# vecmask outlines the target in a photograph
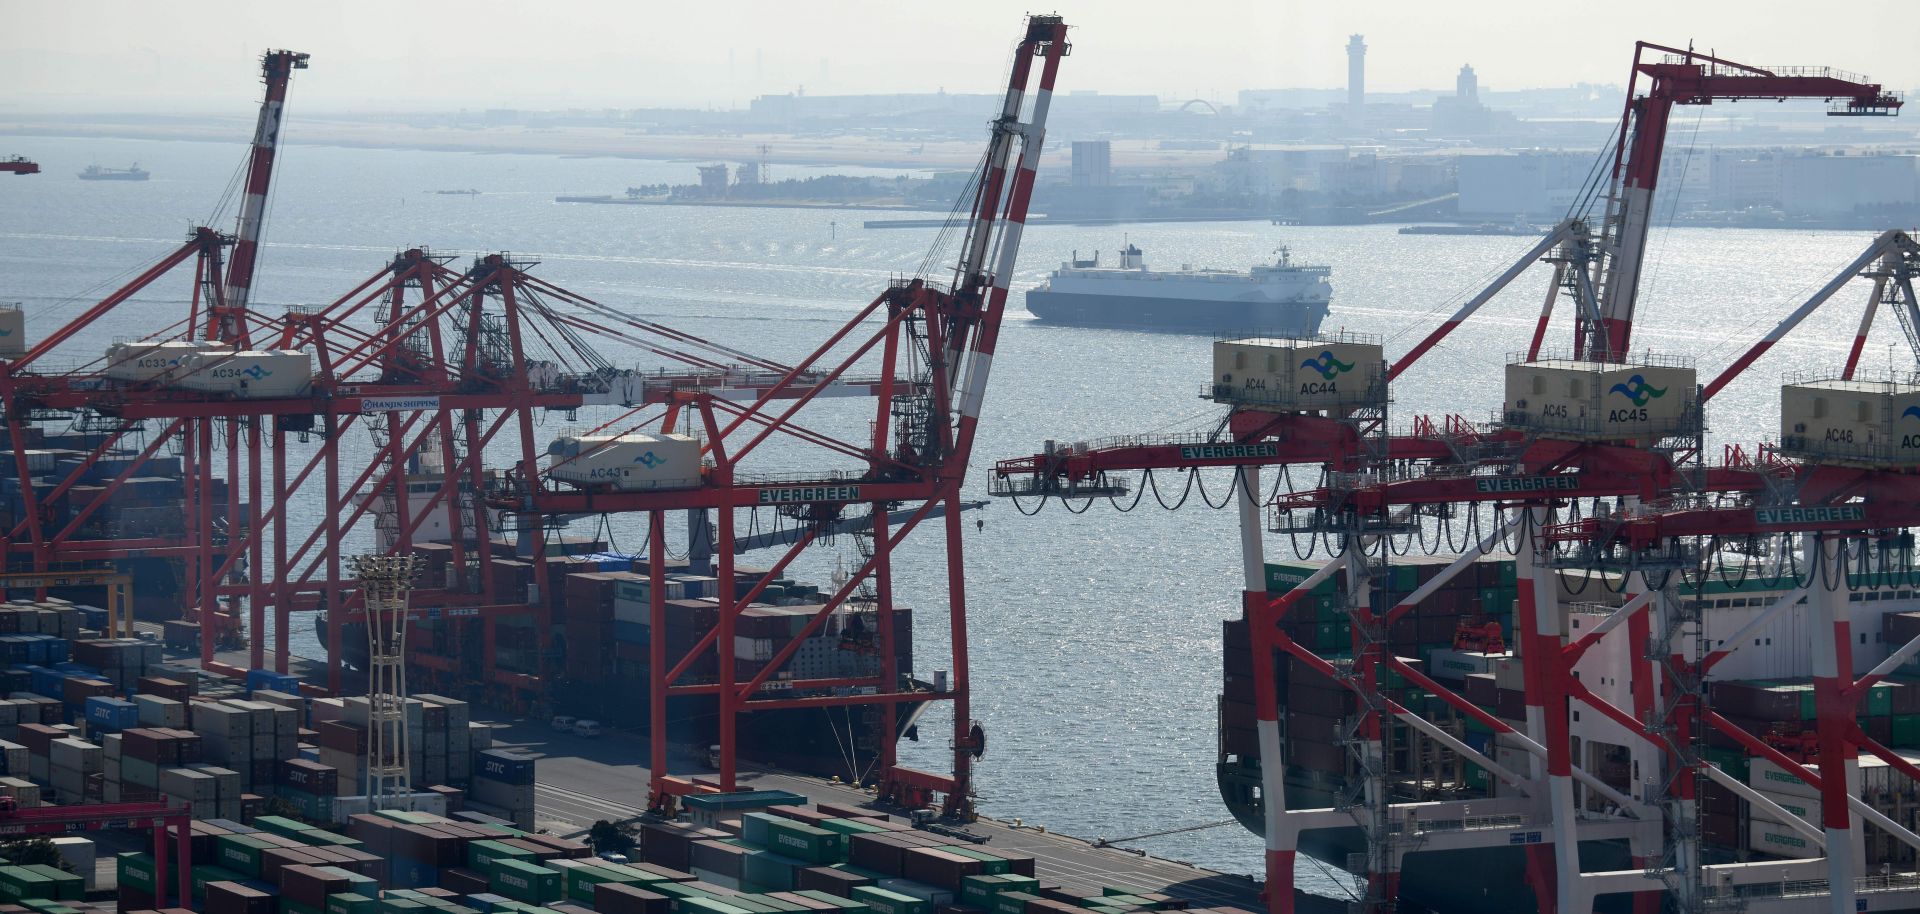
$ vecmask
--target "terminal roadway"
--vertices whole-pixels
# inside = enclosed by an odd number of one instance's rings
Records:
[[[639,817],[644,812],[650,772],[635,760],[647,757],[643,738],[617,733],[593,740],[555,732],[543,724],[523,721],[496,727],[495,745],[520,748],[537,755],[536,824],[559,835],[581,836],[594,821]],[[1263,910],[1253,880],[1115,848],[1098,848],[1083,840],[1024,826],[983,818],[969,829],[988,838],[987,846],[1018,850],[1035,856],[1041,880],[1071,889],[1096,890],[1103,886],[1124,885],[1175,895],[1200,906]],[[823,802],[865,807],[873,802],[871,793],[835,781],[759,768],[742,772],[741,783],[746,788],[787,790]],[[1344,901],[1296,891],[1301,914],[1345,911]],[[705,760],[675,757],[676,773],[706,773]]]

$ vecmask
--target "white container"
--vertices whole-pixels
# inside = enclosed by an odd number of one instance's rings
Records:
[[[1920,466],[1920,385],[1883,381],[1826,380],[1783,386],[1781,402],[1781,451],[1785,454],[1830,462],[1899,466]]]
[[[1621,440],[1654,437],[1682,431],[1697,399],[1696,373],[1690,366],[1608,363],[1567,359],[1546,359],[1507,365],[1505,380],[1505,423],[1549,437],[1579,440]]]
[[[134,382],[144,382],[164,377],[177,378],[184,374],[182,367],[186,359],[197,355],[233,352],[232,347],[223,343],[200,341],[138,341],[112,344],[106,352],[106,376],[113,379]]]
[[[754,638],[736,635],[734,639],[735,657],[740,660],[765,662],[772,659],[773,653],[773,638]]]
[[[16,304],[0,304],[0,359],[16,359],[24,355],[27,349],[24,313]]]
[[[1795,859],[1804,859],[1822,856],[1820,848],[1804,835],[1787,825],[1754,817],[1749,822],[1749,850],[1774,856]]]
[[[1428,654],[1427,674],[1437,680],[1463,682],[1468,675],[1492,672],[1492,665],[1495,661],[1508,659],[1510,655],[1455,650],[1450,648],[1434,648]]]
[[[549,449],[551,478],[583,487],[607,487],[627,491],[683,489],[701,485],[699,439],[677,434],[630,433],[624,435],[564,436],[554,440]]]
[[[1823,827],[1821,815],[1821,801],[1816,798],[1770,790],[1759,790],[1761,794],[1780,806],[1788,813],[1818,828]],[[1762,821],[1779,824],[1786,824],[1784,818],[1758,804],[1750,804],[1751,819],[1757,823]]]
[[[88,889],[95,888],[95,861],[97,857],[97,850],[93,841],[83,837],[73,836],[53,837],[51,842],[71,871],[82,876]]]
[[[252,399],[297,397],[306,394],[312,378],[311,358],[306,352],[292,350],[264,350],[192,354],[181,359],[181,371],[168,379],[169,386]]]
[[[1213,397],[1216,401],[1280,411],[1312,411],[1333,410],[1382,403],[1385,396],[1383,347],[1378,343],[1339,339],[1245,338],[1214,343]]]

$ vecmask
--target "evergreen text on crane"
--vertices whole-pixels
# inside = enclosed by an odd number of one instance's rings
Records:
[[[1544,476],[1509,477],[1483,477],[1475,479],[1475,491],[1482,493],[1531,492],[1561,490],[1576,490],[1580,488],[1580,479],[1574,475],[1550,475]]]
[[[758,504],[767,504],[849,501],[860,501],[860,487],[856,485],[818,486],[783,488],[763,488],[759,490]]]
[[[1181,446],[1180,457],[1185,460],[1232,459],[1276,457],[1278,453],[1277,444],[1242,444]]]
[[[1835,506],[1783,507],[1755,509],[1756,522],[1763,525],[1773,525],[1854,521],[1865,520],[1864,508],[1858,505]]]

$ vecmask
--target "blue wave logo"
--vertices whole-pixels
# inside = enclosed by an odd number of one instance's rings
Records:
[[[1317,357],[1305,360],[1301,364],[1302,368],[1315,370],[1326,380],[1332,381],[1337,375],[1350,370],[1354,367],[1352,363],[1343,363],[1334,358],[1330,350],[1323,350]]]
[[[1644,406],[1649,400],[1663,397],[1667,389],[1653,387],[1639,374],[1635,374],[1627,382],[1613,385],[1609,392],[1623,394],[1637,406]]]
[[[1920,418],[1920,405],[1910,405],[1902,414],[1902,418],[1909,417]]]
[[[248,368],[241,372],[254,380],[260,380],[272,374],[272,372],[255,365]]]
[[[644,466],[649,469],[653,469],[668,462],[666,458],[658,456],[655,452],[649,450],[633,461]]]

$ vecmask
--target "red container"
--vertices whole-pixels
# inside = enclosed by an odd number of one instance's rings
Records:
[[[317,796],[338,796],[338,772],[335,768],[305,759],[289,759],[279,763],[278,783]]]
[[[184,703],[188,701],[192,691],[188,684],[175,680],[162,677],[148,676],[138,678],[136,692],[153,695]]]
[[[851,899],[853,888],[875,885],[875,881],[870,878],[846,871],[823,867],[808,867],[798,871],[796,875],[796,887],[801,890],[819,891]]]
[[[591,849],[583,842],[551,835],[532,834],[518,840],[523,842],[551,849],[558,852],[553,856],[564,859],[584,859],[592,856]],[[553,857],[544,857],[541,859],[553,859]]]
[[[234,882],[213,882],[206,885],[204,904],[205,914],[277,914],[277,900],[273,894]]]
[[[906,850],[903,856],[904,869],[903,874],[907,879],[957,891],[964,877],[984,874],[985,862],[973,858],[965,857],[935,848],[917,847]]]
[[[695,841],[690,847],[689,864],[694,869],[705,870],[735,879],[741,878],[744,868],[744,860],[752,852],[746,848],[711,840]]]
[[[281,884],[283,871],[292,866],[311,866],[327,865],[328,861],[312,850],[303,848],[271,848],[261,852],[261,879],[272,884]]]
[[[671,900],[666,896],[655,893],[628,884],[603,882],[595,885],[593,909],[601,914],[668,914]]]
[[[353,882],[342,874],[329,873],[317,867],[308,865],[290,865],[280,870],[279,884],[282,896],[291,901],[317,908],[324,908],[328,895],[350,891]]]
[[[362,842],[368,850],[383,857],[393,856],[393,843],[392,832],[399,824],[388,819],[368,814],[356,814],[349,817],[346,830],[348,836]]]
[[[365,728],[342,721],[324,721],[319,724],[317,729],[320,736],[321,746],[339,751],[348,752],[358,755],[365,755],[368,749],[368,734]]]
[[[488,892],[489,880],[485,875],[463,867],[442,870],[439,877],[440,887],[464,896]]]
[[[826,813],[797,806],[788,806],[783,805],[766,808],[766,812],[773,815],[797,821],[817,827],[820,823],[837,817]]]
[[[850,859],[854,865],[890,876],[898,876],[904,873],[904,852],[909,845],[890,834],[869,833],[849,835]]]

